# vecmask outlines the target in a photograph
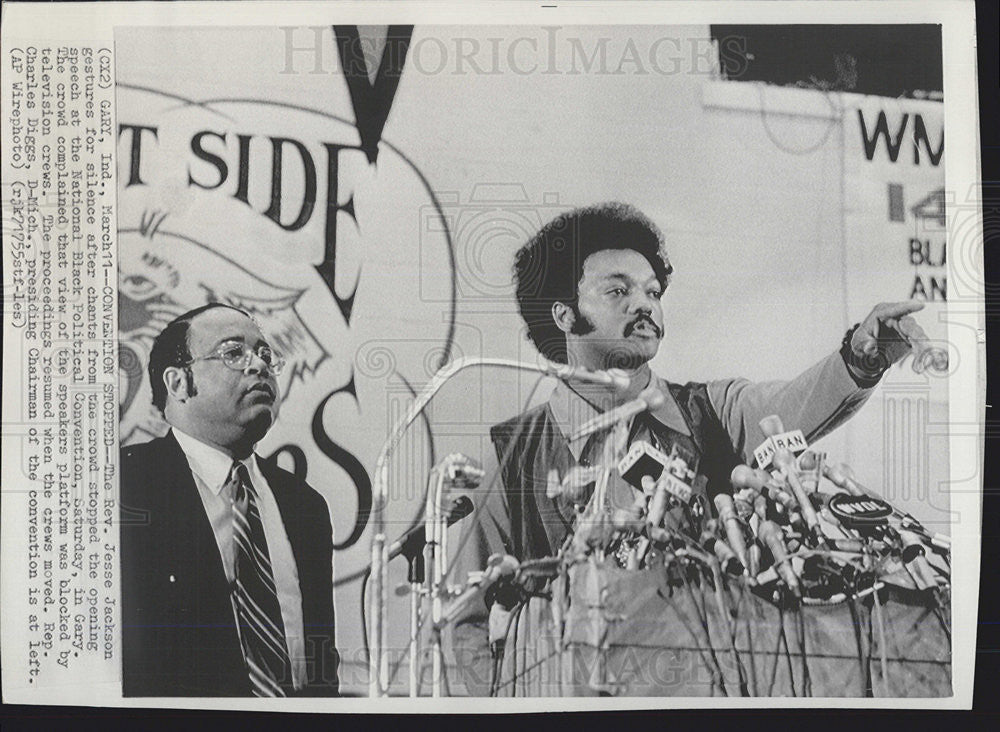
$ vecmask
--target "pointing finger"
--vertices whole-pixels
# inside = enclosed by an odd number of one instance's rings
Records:
[[[876,316],[883,321],[890,318],[898,318],[922,310],[925,306],[923,302],[914,300],[900,302],[879,304],[875,309]]]

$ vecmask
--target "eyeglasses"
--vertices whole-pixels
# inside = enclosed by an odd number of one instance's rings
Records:
[[[285,359],[268,345],[260,345],[255,347],[241,341],[226,341],[221,344],[209,355],[191,359],[186,365],[202,360],[220,360],[228,368],[239,371],[244,371],[250,366],[252,355],[256,354],[266,365],[273,374],[279,375],[284,367]]]

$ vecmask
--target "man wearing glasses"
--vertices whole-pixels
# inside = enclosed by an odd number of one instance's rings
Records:
[[[338,691],[332,588],[332,530],[326,501],[300,479],[253,452],[277,417],[279,398],[276,378],[285,363],[245,312],[215,302],[182,315],[166,326],[153,343],[148,369],[154,403],[172,428],[165,437],[122,449],[121,553],[122,559],[123,688],[125,696],[334,696]]]

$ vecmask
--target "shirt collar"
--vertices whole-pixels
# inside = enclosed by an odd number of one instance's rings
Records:
[[[564,381],[559,380],[548,401],[549,407],[556,424],[563,436],[567,439],[569,448],[575,459],[579,460],[588,438],[582,438],[569,442],[569,437],[586,422],[599,415],[599,411],[589,402],[572,389]],[[669,389],[666,381],[651,371],[651,384],[660,390],[665,397],[662,405],[648,413],[663,425],[686,436],[691,436],[691,431]]]
[[[229,477],[234,460],[220,450],[174,427],[173,434],[188,460],[191,469],[212,493],[219,496]],[[259,473],[256,457],[252,454],[239,462],[247,467],[252,481],[255,485],[259,485],[258,477]]]

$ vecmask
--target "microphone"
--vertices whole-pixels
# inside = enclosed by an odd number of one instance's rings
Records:
[[[873,491],[856,481],[850,474],[849,468],[844,464],[830,466],[823,464],[823,475],[838,488],[854,496],[872,498],[879,500],[884,500]],[[892,516],[901,528],[914,531],[925,536],[935,551],[944,554],[950,553],[951,545],[950,538],[942,534],[930,531],[923,526],[912,515],[908,514],[889,504],[892,511]]]
[[[763,495],[757,495],[753,503],[754,512],[759,518],[759,520],[767,520],[767,498]]]
[[[819,487],[822,471],[826,458],[825,453],[809,450],[801,455],[798,459],[798,466],[803,473],[802,477],[803,485],[810,494],[815,494]]]
[[[724,526],[729,546],[735,553],[740,563],[745,567],[749,566],[743,530],[736,516],[734,504],[732,497],[725,494],[719,494],[715,496],[714,501],[720,520]]]
[[[744,567],[732,549],[721,539],[716,537],[717,523],[714,519],[709,519],[700,537],[701,544],[707,550],[714,553],[724,572],[736,576],[743,573]]]
[[[648,508],[644,518],[633,519],[627,525],[634,526],[636,522],[641,523],[640,532],[645,534],[635,548],[636,562],[641,565],[652,543],[671,544],[678,540],[672,530],[661,526],[667,515],[673,499],[687,501],[690,497],[690,489],[665,472],[656,481],[648,475],[644,475],[641,479],[643,494],[636,501],[643,500],[650,495]],[[678,492],[677,485],[687,490],[687,497]],[[617,520],[621,526],[625,527],[626,523],[623,516]]]
[[[746,465],[736,465],[731,474],[731,482],[736,489],[751,489],[779,504],[789,513],[796,508],[797,504],[793,497],[772,482],[771,476],[762,470],[755,470]]]
[[[647,476],[655,480],[659,479],[661,475],[668,467],[670,460],[668,456],[644,440],[636,440],[626,454],[618,463],[618,471],[623,480],[638,489],[642,489],[642,479]]]
[[[485,475],[485,471],[481,468],[470,458],[461,453],[452,453],[439,462],[434,469],[440,471],[444,480],[453,489],[465,490],[477,487]]]
[[[390,560],[402,554],[413,555],[419,552],[426,543],[426,534],[425,527],[421,525],[413,528],[389,546],[388,552],[388,559]],[[467,496],[459,496],[453,500],[447,515],[447,523],[449,527],[470,514],[474,508],[473,503]]]
[[[798,580],[788,560],[787,552],[778,526],[770,521],[762,521],[759,527],[758,535],[772,553],[777,571],[789,589],[795,596],[800,597],[801,593]]]
[[[546,497],[551,498],[563,497],[575,504],[582,504],[588,496],[587,488],[596,482],[600,470],[596,467],[573,466],[567,473],[565,477],[560,480],[558,470],[554,468],[550,469],[547,478]]]
[[[823,475],[837,487],[855,496],[862,497],[873,497],[873,494],[866,490],[855,481],[847,475],[841,466],[835,466],[823,465]]]
[[[774,464],[783,474],[787,483],[799,505],[804,520],[809,530],[814,533],[818,540],[823,540],[819,530],[819,521],[815,510],[807,494],[798,477],[796,460],[791,451],[785,448],[779,448],[774,452],[773,459]]]
[[[761,555],[761,548],[759,543],[755,541],[750,546],[747,553],[749,562],[747,569],[749,576],[748,581],[752,584],[756,584],[758,575],[760,571]]]
[[[548,362],[539,370],[544,374],[564,380],[575,380],[598,385],[610,386],[616,390],[626,390],[630,384],[630,380],[627,374],[621,369],[591,370],[578,366]]]
[[[495,367],[555,375],[564,374],[587,378],[588,372],[549,363],[523,363],[508,359],[476,357],[455,359],[438,370],[431,380],[393,424],[386,440],[379,451],[372,476],[371,535],[372,605],[371,651],[369,669],[369,694],[379,697],[387,695],[386,677],[388,664],[386,652],[387,636],[387,586],[388,582],[386,520],[389,501],[389,460],[402,441],[408,429],[420,416],[443,386],[461,371],[474,367]],[[626,388],[631,383],[623,372],[594,375],[599,383]]]
[[[664,500],[672,496],[681,505],[691,502],[692,488],[685,481],[695,478],[695,473],[689,469],[684,459],[676,456],[670,457],[647,442],[637,440],[618,464],[618,472],[623,480],[647,495],[653,495],[654,501],[662,485],[668,496],[664,496]],[[658,525],[663,516],[662,511],[652,525]]]
[[[643,390],[636,399],[629,401],[590,420],[580,427],[570,436],[569,441],[572,442],[608,428],[620,421],[627,420],[649,409],[656,409],[664,403],[665,397],[656,387],[650,386]]]
[[[465,590],[445,607],[442,613],[441,620],[434,624],[435,630],[439,630],[451,623],[459,616],[464,609],[474,601],[483,597],[487,590],[502,579],[514,576],[519,566],[518,560],[512,556],[508,555],[494,554],[489,558],[487,565],[478,582]]]
[[[781,418],[777,415],[770,415],[761,419],[758,424],[764,435],[768,438],[774,435],[782,433],[784,430],[783,424]]]
[[[656,527],[660,525],[668,508],[668,486],[666,481],[658,480],[656,482],[652,497],[650,500],[645,522],[647,526]],[[644,490],[651,479],[647,477],[643,482],[645,483]]]
[[[641,564],[645,557],[655,536],[663,537],[658,531],[668,508],[668,500],[667,483],[663,480],[655,480],[647,474],[641,477],[642,488],[644,495],[652,494],[650,500],[643,525],[647,534],[637,545],[635,554],[637,563]]]
[[[915,533],[901,529],[898,533],[903,546],[901,557],[918,589],[925,590],[938,587],[926,556],[924,546],[920,539]]]

